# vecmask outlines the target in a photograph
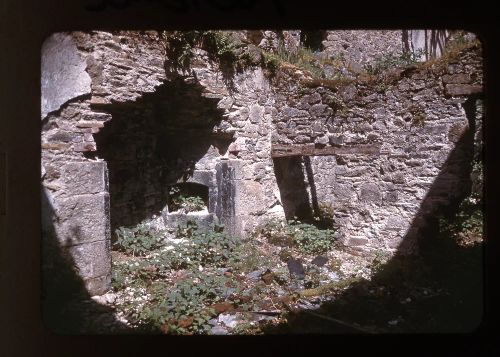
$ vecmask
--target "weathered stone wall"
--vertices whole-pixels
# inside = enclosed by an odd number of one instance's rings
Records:
[[[313,156],[302,162],[304,184],[310,206],[314,201],[332,204],[336,224],[341,236],[348,245],[374,249],[397,249],[404,238],[410,249],[424,222],[424,217],[464,193],[470,186],[471,134],[468,130],[472,118],[467,117],[465,106],[468,98],[482,91],[482,66],[480,48],[464,52],[455,60],[438,62],[434,67],[423,67],[401,73],[386,84],[379,78],[371,83],[359,81],[348,84],[332,83],[339,89],[301,87],[297,73],[282,73],[275,91],[277,114],[273,143],[290,145],[305,144],[321,147],[329,146],[352,149],[352,154],[325,156]],[[361,144],[379,148],[379,153],[374,155],[354,153]],[[298,202],[291,202],[291,206],[299,206]],[[307,173],[307,164],[311,173]]]
[[[151,91],[159,84],[164,62],[147,61],[144,65],[144,54],[161,54],[161,46],[145,37],[137,36],[128,40],[135,41],[133,45],[122,44],[127,51],[116,51],[120,47],[114,42],[111,34],[99,33],[93,34],[94,38],[90,40],[90,34],[73,33],[69,34],[55,34],[45,42],[43,49],[48,50],[43,53],[42,96],[43,107],[42,114],[42,176],[45,196],[51,207],[50,214],[43,222],[43,244],[48,244],[48,240],[55,240],[62,250],[68,252],[85,284],[91,294],[101,294],[109,289],[111,274],[109,193],[107,163],[101,159],[90,159],[83,154],[97,150],[94,137],[112,116],[94,109],[95,104],[136,99],[141,93]],[[126,64],[111,66],[116,53],[132,61],[137,70],[131,75],[125,68]],[[79,90],[82,78],[86,81],[90,75],[91,93]],[[53,49],[62,47],[72,55],[60,60],[60,53]],[[45,256],[42,263],[50,265],[52,257]],[[87,74],[81,73],[83,58]],[[63,77],[70,72],[74,75]]]
[[[461,166],[467,155],[462,136],[470,122],[462,105],[472,93],[480,92],[482,76],[479,50],[466,52],[457,60],[437,69],[407,71],[391,82],[353,82],[334,90],[323,87],[310,88],[301,84],[301,72],[289,66],[281,69],[271,83],[259,66],[250,66],[228,78],[226,70],[203,49],[195,48],[188,70],[175,69],[166,53],[164,38],[156,32],[137,33],[131,32],[66,33],[63,43],[70,43],[74,61],[49,63],[50,72],[43,74],[46,83],[74,67],[81,73],[62,85],[61,93],[72,92],[70,96],[56,94],[45,104],[42,121],[42,179],[51,215],[44,220],[44,235],[53,234],[61,246],[68,249],[90,292],[97,295],[109,289],[111,227],[131,225],[162,210],[167,203],[167,186],[182,181],[198,182],[209,187],[211,199],[209,211],[217,214],[231,233],[241,237],[249,237],[255,227],[273,217],[284,218],[305,209],[317,210],[319,202],[333,205],[335,223],[341,237],[347,244],[372,249],[394,250],[424,212],[431,212],[441,202],[446,203],[460,192],[470,172]],[[276,144],[307,144],[345,148],[362,144],[374,146],[378,154],[350,154],[290,159],[271,159],[271,147]],[[389,31],[356,58],[362,63],[371,59],[382,46],[396,51],[394,32]],[[247,32],[261,47],[272,46],[274,32]],[[77,78],[87,78],[81,72],[82,58],[91,84],[90,93],[65,88],[78,88]],[[329,32],[327,51],[335,47],[334,32]],[[289,46],[301,34],[289,32]]]
[[[246,236],[258,223],[261,216],[277,203],[277,190],[270,157],[271,113],[273,99],[269,95],[269,84],[260,68],[253,68],[238,74],[228,83],[223,77],[217,63],[212,62],[204,50],[195,50],[190,73],[175,71],[165,66],[165,53],[163,39],[156,33],[143,34],[123,32],[115,33],[71,33],[71,41],[76,42],[80,58],[85,58],[87,72],[91,79],[91,94],[87,96],[76,96],[63,103],[61,109],[53,112],[43,118],[42,141],[42,162],[43,184],[48,190],[53,208],[53,217],[43,224],[55,226],[55,234],[61,246],[69,247],[76,264],[91,293],[101,293],[109,288],[110,270],[109,246],[110,242],[110,225],[116,227],[115,222],[132,223],[166,204],[165,189],[183,177],[189,181],[199,182],[202,176],[216,181],[212,187],[218,187],[217,166],[223,157],[231,169],[227,171],[230,176],[222,179],[232,182],[232,201],[225,204],[223,222],[228,223],[230,232],[239,236]],[[189,118],[183,126],[174,120],[176,134],[159,122],[170,119],[157,116],[175,96],[175,88],[161,97],[157,93],[165,84],[179,81],[199,89],[198,98],[182,106],[184,112],[173,114],[173,119]],[[201,128],[203,134],[213,139],[204,143],[190,133],[196,123],[193,119],[210,121],[214,113],[193,113],[193,109],[203,107],[203,100],[213,102],[220,117]],[[110,156],[112,210],[110,223],[108,179],[93,181],[96,174],[108,175],[106,162],[101,159]],[[171,151],[168,160],[159,160],[157,153],[159,146]],[[69,69],[54,67],[54,73],[45,74],[50,79]],[[74,226],[78,226],[79,240],[74,240]],[[96,140],[104,143],[102,151],[96,144]],[[113,126],[120,126],[119,130],[108,130]],[[184,136],[184,146],[177,146]],[[148,96],[154,99],[143,105]],[[63,215],[65,224],[56,218]],[[234,216],[227,216],[232,209]]]
[[[342,56],[353,69],[373,62],[382,56],[399,56],[403,53],[402,30],[337,30],[335,31],[327,31],[326,39],[323,42],[324,52],[329,56],[335,58]]]

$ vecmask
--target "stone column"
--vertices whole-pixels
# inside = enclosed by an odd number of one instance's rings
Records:
[[[107,164],[103,161],[90,161],[88,162],[69,162],[61,166],[60,184],[63,192],[57,196],[52,196],[45,190],[47,204],[42,207],[43,244],[49,244],[48,239],[54,240],[61,254],[68,254],[68,263],[72,265],[76,272],[83,281],[89,295],[102,295],[111,288],[110,221]],[[53,257],[46,254],[43,258],[45,264],[59,257]],[[54,234],[50,238],[48,234]]]

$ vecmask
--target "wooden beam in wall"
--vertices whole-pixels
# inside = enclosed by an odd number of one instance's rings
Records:
[[[362,144],[339,146],[330,146],[316,147],[315,144],[289,145],[274,144],[271,149],[271,157],[273,158],[299,156],[317,156],[340,155],[350,155],[354,154],[359,155],[376,155],[380,154],[381,144]]]

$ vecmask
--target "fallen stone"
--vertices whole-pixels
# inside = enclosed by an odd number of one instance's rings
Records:
[[[287,265],[289,270],[290,275],[292,278],[303,279],[305,278],[305,270],[303,265],[300,259],[291,258],[287,261]]]
[[[246,276],[246,278],[253,281],[258,281],[263,273],[264,271],[261,269],[250,272]]]
[[[221,326],[218,325],[213,327],[212,326],[211,333],[214,335],[227,335],[228,333],[228,331]]]
[[[274,275],[271,270],[267,269],[265,273],[261,276],[261,278],[264,282],[267,285],[271,284],[274,279]]]
[[[320,256],[315,257],[311,262],[311,264],[315,265],[319,267],[320,267],[326,264],[328,260],[328,258],[324,256],[318,255]]]
[[[218,323],[223,323],[226,327],[233,328],[237,326],[240,322],[241,318],[240,314],[220,314],[218,318]]]

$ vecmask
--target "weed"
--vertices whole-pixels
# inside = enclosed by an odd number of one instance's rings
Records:
[[[387,70],[392,68],[403,67],[407,67],[416,64],[420,60],[423,55],[423,51],[419,50],[417,53],[409,52],[405,52],[400,55],[389,54],[378,56],[373,63],[365,64],[365,69],[368,74],[373,75],[378,75]]]
[[[139,318],[143,323],[146,323],[160,329],[166,333],[175,334],[195,333],[198,334],[206,333],[210,330],[210,326],[207,321],[215,314],[215,310],[209,306],[212,304],[223,301],[230,293],[230,289],[234,289],[235,283],[223,276],[215,276],[199,274],[194,272],[190,274],[187,278],[176,283],[172,290],[160,298],[158,302],[153,305],[145,307],[140,313]]]
[[[288,221],[288,224],[275,220],[270,220],[261,230],[261,234],[271,241],[274,241],[278,237],[285,237],[291,240],[294,246],[305,253],[312,254],[323,253],[331,249],[335,240],[334,230],[330,229],[319,229],[316,225],[305,223],[295,220]],[[323,212],[324,215],[331,217],[328,212]],[[318,221],[321,218],[317,217]]]
[[[331,249],[335,240],[334,232],[330,229],[320,229],[313,225],[312,224],[302,223],[298,221],[292,221],[290,225],[287,226],[287,231],[293,238],[298,248],[306,253],[313,254],[323,253]]]
[[[143,222],[133,228],[129,228],[121,227],[116,230],[117,241],[114,244],[118,249],[128,254],[143,256],[149,252],[162,246],[163,237],[162,233],[151,228],[147,223]]]

